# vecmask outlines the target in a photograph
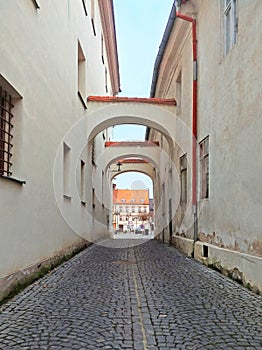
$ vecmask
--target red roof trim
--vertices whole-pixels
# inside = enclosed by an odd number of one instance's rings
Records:
[[[106,96],[88,96],[87,98],[87,102],[93,102],[91,101],[98,102],[123,102],[142,103],[156,104],[167,105],[176,105],[176,100],[174,99],[154,98],[146,98],[130,97],[126,97]]]
[[[148,147],[152,147],[159,146],[159,141],[122,141],[109,141],[105,142],[105,147],[133,147],[137,146]]]
[[[148,164],[149,162],[145,160],[141,159],[124,159],[119,161],[123,164],[134,164],[139,163],[144,164]]]

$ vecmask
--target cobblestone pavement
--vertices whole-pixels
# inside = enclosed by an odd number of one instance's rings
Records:
[[[115,245],[109,242],[107,246],[93,245],[36,283],[26,289],[3,307],[0,316],[0,349],[49,349],[87,350],[106,349],[122,350],[198,349],[262,349],[262,298],[248,291],[241,286],[178,252],[175,248],[156,241],[150,241],[143,244],[120,249],[108,247]]]

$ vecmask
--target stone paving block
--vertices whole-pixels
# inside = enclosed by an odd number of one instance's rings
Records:
[[[262,320],[262,298],[245,289],[240,285],[178,252],[175,248],[154,240],[134,247],[130,240],[129,248],[114,248],[112,241],[106,246],[93,245],[37,282],[30,286],[3,306],[0,315],[0,350],[31,350],[38,349],[95,350],[99,349],[128,350],[200,350],[262,350],[261,324]],[[125,265],[113,263],[118,261],[133,262]]]

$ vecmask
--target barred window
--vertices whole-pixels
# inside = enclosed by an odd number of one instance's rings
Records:
[[[0,176],[12,176],[11,167],[12,163],[11,162],[13,142],[12,144],[13,135],[12,132],[13,126],[12,121],[13,115],[11,112],[12,108],[14,107],[12,103],[12,98],[0,85]]]

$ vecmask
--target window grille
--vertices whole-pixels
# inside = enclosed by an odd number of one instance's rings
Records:
[[[12,121],[13,115],[11,112],[12,108],[14,107],[12,103],[12,98],[0,85],[0,176],[12,176],[11,167],[12,163],[11,162],[12,153],[11,152],[13,146],[12,142],[13,136],[12,132],[13,126]]]

